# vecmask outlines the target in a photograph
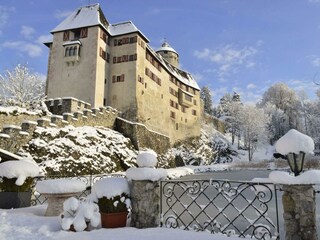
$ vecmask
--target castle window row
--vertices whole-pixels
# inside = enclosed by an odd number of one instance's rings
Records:
[[[110,45],[110,39],[107,35],[102,29],[100,32],[100,38],[108,45]]]
[[[174,108],[179,109],[179,104],[178,103],[173,101],[173,100],[170,99],[170,106]]]
[[[142,47],[143,49],[147,48],[145,46],[145,43],[142,39],[138,38],[138,45]]]
[[[76,40],[82,38],[86,38],[88,35],[88,29],[86,28],[79,28],[81,29],[76,29],[68,31],[64,31],[63,36],[63,41]]]
[[[104,59],[105,61],[109,62],[110,60],[110,54],[105,52],[100,46],[100,50],[99,53],[100,57]]]
[[[146,53],[146,59],[156,68],[157,68],[158,71],[161,72],[161,64],[151,55],[147,52]]]
[[[161,79],[158,77],[151,71],[149,70],[151,69],[147,68],[145,70],[145,74],[158,84],[160,87],[161,85]]]
[[[172,76],[170,76],[170,81],[176,85],[177,86],[181,88],[186,91],[195,95],[196,94],[196,90],[193,88],[186,85],[182,83],[174,77]]]
[[[65,57],[74,56],[80,56],[80,47],[76,46],[72,46],[70,47],[66,47],[65,50]]]
[[[136,43],[137,41],[137,36],[133,36],[135,37],[126,37],[119,39],[114,39],[114,46],[120,46],[122,45]]]
[[[113,63],[116,64],[114,63],[119,63],[131,61],[136,61],[137,59],[137,54],[134,54],[130,55],[125,55],[117,57],[113,57]]]
[[[175,91],[173,88],[169,87],[169,93],[174,96],[177,97],[178,97],[178,91]]]
[[[123,74],[121,75],[113,75],[112,78],[112,83],[123,82],[125,81],[125,75]]]

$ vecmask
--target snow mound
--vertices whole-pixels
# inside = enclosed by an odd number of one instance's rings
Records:
[[[171,179],[179,178],[187,175],[191,175],[195,173],[194,172],[190,167],[179,167],[174,169],[169,169],[165,170],[167,171],[167,177]]]
[[[144,180],[157,181],[162,180],[166,178],[168,174],[166,169],[160,168],[156,169],[152,168],[129,168],[126,172],[126,177],[130,180]]]
[[[314,184],[320,184],[320,170],[311,170],[305,172],[298,176],[293,176],[288,173],[289,172],[278,171],[274,171],[269,174],[269,178],[255,178],[252,180],[253,182],[268,183],[280,184],[293,185]]]
[[[289,131],[282,137],[278,140],[275,146],[277,152],[283,155],[287,155],[289,153],[294,153],[299,154],[300,151],[307,153],[311,153],[312,155],[314,148],[314,142],[312,138],[306,135],[301,133],[294,129],[292,129]]]
[[[126,178],[118,177],[106,177],[108,178],[103,178],[98,181],[93,185],[91,195],[91,200],[93,201],[97,201],[98,197],[99,198],[105,197],[110,199],[116,196],[118,196],[124,193],[128,195],[130,195],[129,185],[127,180]]]
[[[78,175],[109,173],[126,170],[128,168],[135,165],[135,161],[137,154],[130,140],[118,132],[102,127],[90,127],[88,126],[80,127],[67,126],[63,128],[37,128],[33,135],[34,137],[18,154],[31,157],[38,162],[43,172],[52,175],[79,176]]]
[[[157,155],[153,150],[149,150],[147,151],[142,151],[138,154],[137,159],[137,163],[139,167],[147,167],[152,168],[156,167],[158,161],[157,160]]]
[[[63,230],[69,230],[72,224],[76,232],[84,231],[88,226],[88,224],[93,227],[99,227],[101,216],[100,218],[99,208],[97,204],[91,202],[87,202],[84,200],[79,200],[73,197],[66,200],[63,205],[64,212],[61,216],[61,226]]]
[[[0,164],[0,175],[1,177],[5,177],[10,179],[15,178],[17,178],[15,184],[19,186],[23,185],[24,181],[29,177],[35,177],[39,175],[40,169],[37,165],[31,162],[14,160],[15,161],[7,161]]]
[[[45,180],[37,182],[36,187],[37,191],[41,193],[53,194],[66,193],[72,193],[81,192],[85,190],[86,189],[86,185],[83,181],[79,180],[71,179],[48,179],[50,180]]]

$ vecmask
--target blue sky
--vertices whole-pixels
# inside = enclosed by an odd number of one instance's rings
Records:
[[[148,37],[153,48],[157,49],[165,38],[180,55],[181,68],[193,74],[198,81],[200,87],[209,86],[212,91],[215,105],[224,93],[236,91],[240,94],[244,102],[255,103],[270,86],[277,82],[284,82],[294,89],[307,91],[309,97],[314,98],[314,92],[318,88],[312,81],[320,81],[320,0],[173,0],[103,0],[100,4],[105,15],[110,23],[115,23],[130,20]],[[36,72],[46,76],[48,57],[48,49],[41,43],[50,37],[50,31],[57,25],[71,12],[81,6],[98,2],[91,0],[0,0],[0,72],[11,68],[20,63],[26,63]]]

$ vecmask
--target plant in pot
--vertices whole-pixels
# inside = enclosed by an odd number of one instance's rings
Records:
[[[31,196],[34,177],[39,176],[40,169],[36,163],[30,160],[13,160],[0,163],[0,208],[8,209],[13,208],[27,207],[31,205]]]
[[[128,214],[131,206],[130,197],[129,185],[128,184],[127,179],[119,177],[108,177],[100,180],[93,185],[92,192],[90,198],[98,204],[101,216],[101,226],[105,228],[111,228],[124,227],[126,226]]]

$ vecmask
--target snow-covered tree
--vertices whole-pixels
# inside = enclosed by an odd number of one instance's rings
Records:
[[[18,64],[13,70],[6,70],[4,75],[0,75],[0,89],[2,93],[1,96],[1,104],[5,106],[16,106],[23,107],[29,109],[35,109],[43,107],[43,101],[45,98],[45,81],[38,75],[30,70],[26,65],[22,65]]]
[[[200,98],[203,100],[204,104],[204,109],[205,113],[207,113],[211,115],[212,115],[213,111],[213,108],[212,97],[210,89],[206,86],[205,86],[201,89],[200,94]]]
[[[281,124],[281,130],[282,128],[284,133],[293,128],[298,130],[302,132],[301,111],[301,103],[295,91],[287,86],[286,84],[282,83],[276,83],[267,90],[263,95],[262,100],[258,105],[258,106],[263,108],[269,104],[275,106],[276,109],[282,110],[286,117]]]
[[[249,161],[252,161],[254,152],[255,152],[259,144],[264,143],[267,139],[267,125],[269,121],[268,117],[263,110],[251,105],[247,105],[242,108],[240,120],[241,124],[241,129],[245,147],[248,151]]]

